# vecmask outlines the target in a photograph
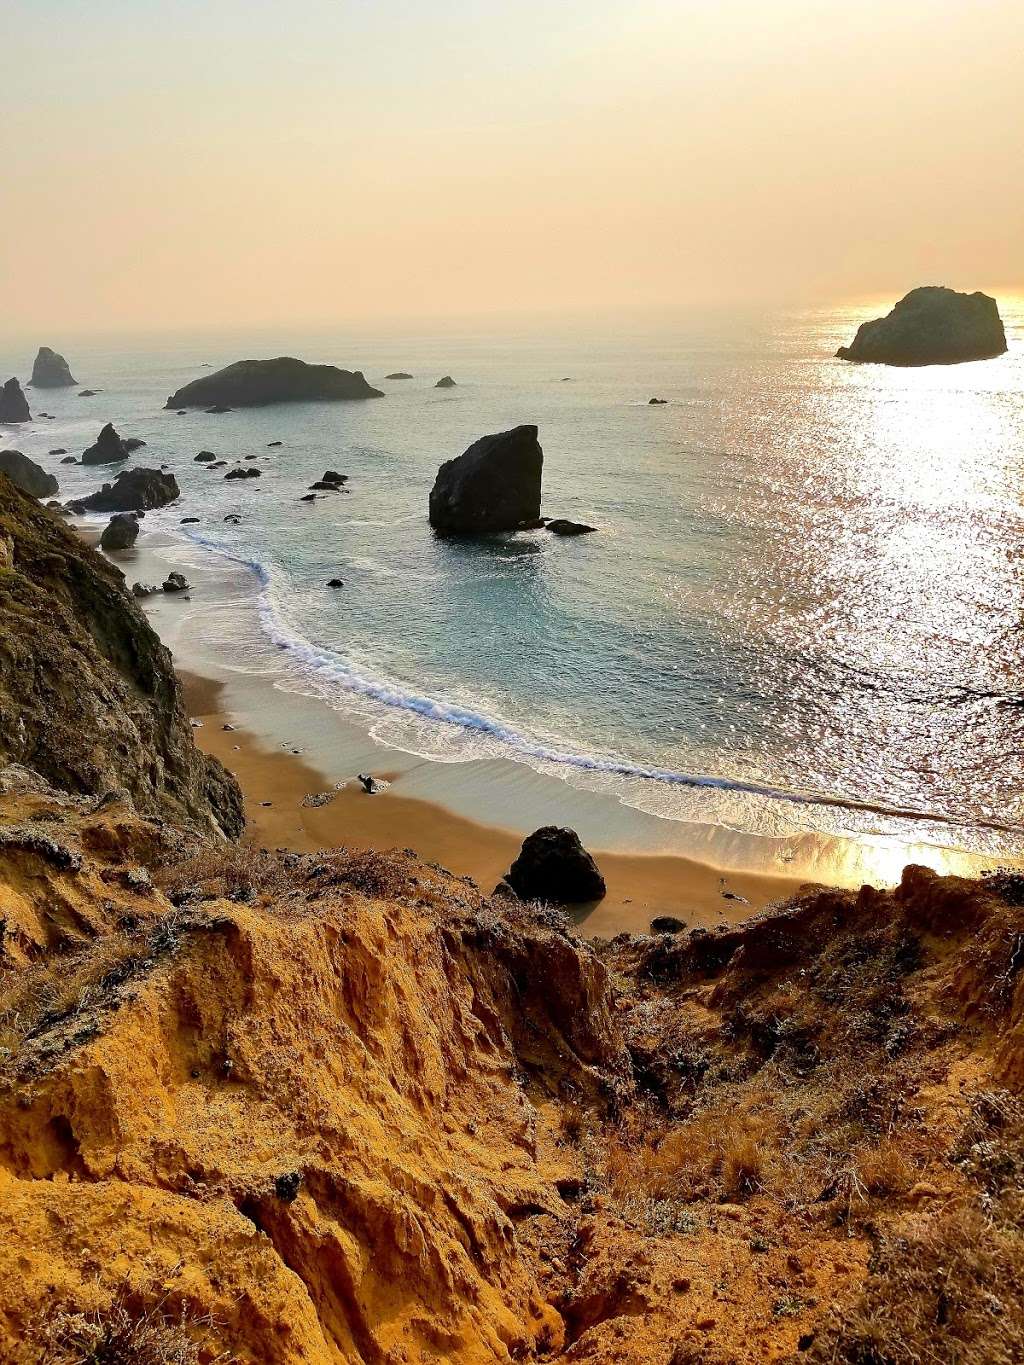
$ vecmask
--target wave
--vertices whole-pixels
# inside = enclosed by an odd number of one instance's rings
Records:
[[[964,826],[964,822],[935,811],[864,800],[812,790],[802,791],[760,782],[659,768],[611,756],[579,753],[550,746],[522,734],[509,725],[470,708],[428,697],[391,682],[362,673],[335,651],[313,643],[287,623],[272,602],[272,575],[267,566],[194,533],[180,532],[181,537],[249,570],[261,585],[257,603],[258,618],[265,637],[318,677],[353,695],[366,698],[386,707],[497,742],[508,755],[583,772],[639,780],[679,788],[702,789],[753,796],[770,801],[805,807],[821,807],[952,827]],[[1021,825],[972,816],[970,827],[1020,836]]]

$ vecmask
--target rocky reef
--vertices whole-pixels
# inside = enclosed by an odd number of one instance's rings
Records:
[[[443,535],[471,535],[539,526],[543,456],[536,425],[522,425],[512,430],[482,437],[471,445],[462,455],[440,465],[429,499],[430,525]]]
[[[63,356],[48,347],[40,347],[34,362],[31,383],[34,388],[53,388],[74,386],[78,382],[72,375],[67,361]]]
[[[33,461],[17,450],[2,450],[0,454],[0,471],[8,477],[14,485],[34,498],[51,497],[59,491],[58,480]]]
[[[937,286],[915,288],[898,302],[889,315],[861,324],[851,345],[838,348],[837,357],[849,361],[907,367],[960,363],[997,357],[1007,350],[1005,332],[995,299],[979,292],[968,294]]]
[[[151,510],[168,504],[180,496],[180,489],[173,474],[159,470],[140,467],[119,472],[113,484],[104,484],[100,490],[78,501],[76,506],[86,510],[118,512],[141,511]]]
[[[344,370],[331,365],[313,365],[288,356],[274,359],[241,361],[189,383],[168,398],[166,407],[170,409],[198,407],[226,410],[232,407],[257,406],[288,402],[357,400],[384,396],[382,392],[370,386],[361,372]]]
[[[31,413],[26,399],[17,378],[13,376],[0,387],[0,423],[19,423],[31,420]]]
[[[128,591],[121,573],[0,473],[0,541],[5,547],[0,575],[0,763],[28,767],[58,790],[95,797],[124,792],[140,812],[199,829],[237,835],[242,827],[239,788],[219,764],[196,750],[168,650],[161,644]]]

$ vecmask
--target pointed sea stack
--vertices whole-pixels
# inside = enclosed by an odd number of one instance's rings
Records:
[[[34,363],[31,382],[34,388],[56,388],[73,386],[78,382],[71,374],[69,366],[65,358],[46,346],[40,347]]]
[[[898,302],[887,316],[864,323],[859,327],[852,345],[840,347],[835,356],[846,361],[905,367],[961,363],[997,357],[1007,351],[1005,332],[995,299],[979,292],[968,294],[937,286],[915,288]]]
[[[225,411],[233,407],[259,406],[288,402],[317,401],[350,401],[384,396],[382,392],[370,386],[361,372],[352,372],[329,365],[312,365],[288,356],[275,359],[241,361],[187,384],[170,397],[165,406],[170,409],[200,407]]]
[[[126,460],[130,452],[128,446],[120,437],[111,423],[107,423],[101,431],[95,443],[83,452],[81,462],[85,466],[117,463]]]
[[[537,439],[538,429],[533,425],[522,425],[510,431],[484,436],[470,446],[462,455],[443,464],[439,469],[429,500],[429,523],[442,535],[471,535],[534,528],[540,525],[540,516],[543,452]]]
[[[31,415],[27,401],[21,389],[18,379],[12,377],[0,389],[0,423],[19,423],[31,420]]]

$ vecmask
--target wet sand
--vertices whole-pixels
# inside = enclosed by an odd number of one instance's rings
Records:
[[[482,890],[491,891],[518,853],[521,838],[510,831],[476,823],[433,803],[401,794],[402,774],[379,771],[374,775],[394,783],[371,797],[363,791],[355,772],[324,806],[302,805],[305,796],[331,791],[335,783],[298,754],[273,749],[242,727],[226,730],[223,725],[237,722],[223,707],[224,688],[220,682],[181,672],[189,714],[203,724],[193,732],[200,747],[218,757],[235,774],[243,790],[250,837],[261,846],[306,851],[342,846],[358,849],[410,848],[426,861],[439,863],[456,874],[471,876]],[[654,916],[672,914],[692,925],[710,926],[739,920],[770,903],[788,898],[802,884],[798,879],[753,872],[727,871],[684,857],[618,853],[592,849],[608,885],[608,894],[598,905],[579,907],[574,915],[589,935],[610,936],[623,930],[645,932]],[[745,898],[741,901],[725,898],[723,891]]]

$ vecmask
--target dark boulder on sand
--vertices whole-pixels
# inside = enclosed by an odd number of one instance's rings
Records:
[[[130,548],[134,545],[139,533],[139,524],[136,517],[129,513],[118,513],[113,516],[100,537],[100,548],[106,551],[122,551]]]
[[[167,408],[214,406],[206,410],[226,411],[225,405],[240,407],[299,401],[331,401],[354,400],[383,396],[382,392],[371,387],[360,372],[352,372],[329,365],[312,365],[291,357],[281,357],[276,359],[241,361],[186,385],[167,400]]]
[[[32,420],[28,404],[17,378],[12,377],[0,389],[0,423],[18,423]]]
[[[83,452],[81,463],[86,466],[104,465],[123,461],[128,458],[129,450],[127,443],[123,441],[111,423],[107,423],[101,431],[95,443]]]
[[[460,456],[444,463],[439,469],[429,500],[429,523],[443,535],[468,535],[529,528],[539,526],[543,456],[535,425],[523,425],[506,432],[485,436],[476,441]]]
[[[113,484],[105,484],[100,490],[79,502],[86,510],[103,511],[124,511],[147,510],[162,507],[173,501],[181,494],[173,474],[145,468],[136,468],[120,472]]]
[[[897,303],[889,315],[861,324],[851,345],[840,347],[835,356],[848,361],[907,367],[941,364],[953,364],[997,357],[1007,351],[1007,343],[996,300],[980,292],[968,294],[937,286],[927,286],[913,290]]]
[[[47,498],[58,492],[59,485],[57,479],[19,451],[13,450],[2,450],[0,454],[0,472],[4,473],[17,487],[34,498]]]
[[[606,893],[606,885],[594,859],[583,847],[574,830],[549,826],[540,828],[526,838],[519,854],[504,880],[520,900],[569,904],[580,903],[602,899]]]
[[[667,915],[655,917],[650,923],[650,932],[654,934],[673,935],[686,931],[686,922],[674,916]]]
[[[56,388],[73,386],[78,382],[71,374],[68,364],[64,357],[46,346],[39,348],[33,367],[31,383],[34,388]]]

